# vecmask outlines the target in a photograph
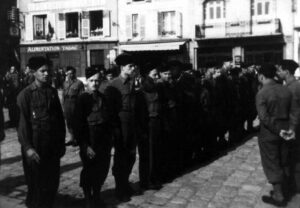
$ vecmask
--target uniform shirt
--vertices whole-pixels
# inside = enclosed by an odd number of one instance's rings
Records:
[[[67,99],[76,99],[80,93],[81,94],[84,90],[84,85],[81,80],[75,79],[73,80],[68,80],[64,82],[63,91],[63,101],[65,101]]]
[[[256,96],[256,106],[261,125],[261,132],[265,135],[274,135],[279,136],[280,130],[284,129],[287,130],[289,127],[289,116],[292,98],[291,92],[286,88],[272,80],[271,82],[263,86]],[[267,139],[270,139],[274,137],[264,137]]]
[[[44,87],[38,87],[34,81],[33,83],[28,86],[20,92],[17,99],[17,103],[19,108],[20,114],[19,124],[18,129],[18,135],[19,141],[25,151],[30,148],[34,148],[40,155],[43,151],[52,152],[56,152],[56,150],[63,152],[66,132],[64,119],[61,106],[58,97],[57,90],[49,85]],[[40,150],[41,152],[37,151]]]
[[[95,144],[96,141],[91,141],[96,138],[92,138],[89,134],[89,128],[92,126],[100,126],[108,130],[111,126],[111,119],[114,117],[110,114],[114,112],[112,112],[110,106],[105,98],[103,94],[98,91],[92,92],[93,91],[88,91],[83,93],[79,96],[76,104],[75,117],[75,124],[76,128],[74,130],[76,138],[79,142],[80,146],[85,146]]]
[[[286,84],[286,87],[289,89],[293,96],[292,101],[290,116],[290,128],[294,130],[296,130],[297,126],[299,129],[300,115],[300,83],[295,79],[291,79],[293,80],[289,80]]]
[[[106,93],[107,92],[115,98],[116,98],[117,103],[116,107],[119,113],[120,112],[132,112],[134,111],[135,103],[135,99],[132,80],[128,79],[124,79],[124,78],[120,76],[116,78],[115,78],[106,89]]]

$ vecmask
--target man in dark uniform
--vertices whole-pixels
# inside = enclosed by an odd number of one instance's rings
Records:
[[[285,168],[287,164],[288,147],[287,142],[280,135],[281,130],[289,130],[289,116],[292,98],[291,92],[286,88],[275,82],[274,78],[276,74],[276,68],[272,65],[263,65],[258,74],[258,78],[263,86],[258,93],[256,97],[256,106],[260,122],[260,134],[258,139],[263,169],[269,182],[273,185],[273,192],[271,192],[271,196],[263,196],[262,200],[267,203],[270,203],[279,206],[285,205],[285,198],[283,194],[282,185],[284,184],[285,174]]]
[[[174,80],[173,81],[174,76],[172,76],[171,65],[167,65],[166,67],[160,67],[160,79],[158,83],[158,92],[161,96],[162,114],[162,129],[163,127],[162,143],[163,157],[161,158],[162,168],[161,173],[161,177],[163,181],[167,181],[178,173],[179,169],[179,165],[183,163],[180,161],[182,154],[179,144],[180,134],[183,128],[179,129],[179,121],[178,117],[179,109],[179,101]]]
[[[20,92],[18,96],[17,101],[20,113],[20,117],[18,131],[19,142],[21,143],[23,160],[24,172],[28,189],[26,201],[26,206],[34,208],[52,207],[59,184],[60,170],[60,159],[65,153],[65,126],[63,114],[60,102],[58,97],[57,90],[50,86],[49,77],[48,61],[43,57],[34,57],[29,60],[29,66],[34,71],[35,81]]]
[[[291,109],[290,114],[290,129],[295,132],[295,140],[291,141],[290,150],[290,155],[289,159],[291,159],[291,167],[289,189],[292,193],[295,192],[300,194],[300,119],[300,82],[296,80],[294,74],[296,70],[299,66],[295,61],[291,60],[283,60],[279,65],[277,72],[278,77],[285,81],[285,86],[289,89],[293,96]]]
[[[86,200],[86,207],[94,207],[103,205],[104,203],[100,197],[100,190],[107,176],[109,169],[111,156],[112,138],[112,130],[111,119],[114,117],[109,114],[113,111],[109,111],[110,106],[102,93],[100,93],[98,89],[100,84],[100,76],[99,71],[94,68],[87,68],[86,71],[87,87],[87,91],[80,95],[79,96],[76,106],[75,122],[76,126],[75,131],[76,138],[78,139],[80,148],[80,156],[83,163],[83,168],[80,177],[80,185],[83,189]]]
[[[148,63],[142,68],[142,73],[144,77],[142,84],[142,97],[143,101],[139,102],[139,107],[145,108],[140,111],[139,122],[142,123],[142,135],[139,140],[138,146],[139,158],[139,171],[140,187],[145,190],[150,189],[158,189],[161,187],[160,182],[160,178],[162,150],[162,143],[161,112],[161,101],[160,96],[158,92],[157,86],[157,82],[159,78],[159,74],[158,69],[159,67],[157,63]]]
[[[74,123],[73,125],[75,109],[75,104],[78,97],[84,90],[84,85],[81,81],[76,78],[76,69],[70,66],[69,65],[66,69],[66,79],[63,85],[63,97],[62,95],[63,101],[62,100],[63,106],[64,114],[66,121],[67,127],[69,131],[70,135],[70,140],[66,143],[69,144],[75,145],[76,143],[73,132],[74,128]]]
[[[11,66],[10,70],[7,73],[4,78],[4,89],[5,107],[8,108],[9,115],[10,121],[10,126],[15,127],[17,124],[18,115],[17,112],[17,103],[16,99],[18,94],[20,90],[20,76],[18,72],[15,67],[16,66]]]
[[[24,88],[29,85],[33,82],[34,82],[35,78],[34,75],[34,71],[30,69],[30,68],[27,64],[23,74],[22,81],[22,88]]]
[[[134,75],[136,68],[133,57],[128,54],[120,54],[115,61],[118,66],[120,66],[120,75],[112,81],[110,85],[106,88],[105,93],[107,97],[119,116],[119,122],[117,122],[114,130],[115,144],[115,148],[113,172],[116,184],[116,196],[121,201],[129,201],[133,191],[129,184],[129,179],[136,157],[136,151],[137,143],[135,130],[138,129],[138,125],[135,121],[136,109],[136,93],[134,87]]]

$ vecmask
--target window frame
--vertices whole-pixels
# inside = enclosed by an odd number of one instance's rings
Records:
[[[65,13],[65,22],[66,26],[65,29],[66,35],[64,36],[68,39],[73,38],[79,38],[80,36],[80,27],[81,27],[80,23],[79,12],[74,11],[76,12],[71,12]],[[69,21],[69,15],[70,15],[73,14],[75,16],[74,14],[77,14],[77,35],[73,34],[75,35],[70,34],[68,37],[68,29],[69,25],[68,27]]]
[[[273,5],[271,0],[255,0],[253,5],[254,9],[253,14],[254,18],[262,18],[271,17],[272,13],[272,8],[271,10],[272,5]]]
[[[140,35],[139,31],[140,27],[139,22],[139,18],[140,18],[138,13],[135,13],[131,15],[132,29],[132,37],[135,38],[139,37]]]
[[[44,40],[46,39],[47,31],[47,14],[36,14],[38,15],[34,15],[32,16],[33,26],[33,40]],[[37,30],[37,24],[35,20],[39,17],[43,17],[41,21],[42,21],[42,26],[43,28],[41,32],[43,33],[40,36],[36,34]]]
[[[161,14],[162,17],[161,18],[162,29],[161,33],[162,37],[171,37],[176,35],[176,11],[174,10],[170,10],[172,11],[162,11]],[[167,25],[167,29],[166,27]]]
[[[205,18],[205,22],[207,23],[211,23],[224,22],[225,20],[225,4],[224,0],[213,0],[205,2],[204,6]]]
[[[90,32],[89,30],[90,37],[102,37],[104,34],[104,24],[103,20],[104,12],[103,10],[91,10],[93,11],[89,11],[89,19]],[[94,32],[93,30],[92,32],[92,24],[93,20],[92,19],[93,13],[97,13],[97,12],[101,13],[101,17],[102,27],[101,26],[97,32],[96,29],[97,31],[97,27]],[[94,36],[93,34],[92,36],[93,32],[95,33]],[[100,34],[97,34],[98,33]]]

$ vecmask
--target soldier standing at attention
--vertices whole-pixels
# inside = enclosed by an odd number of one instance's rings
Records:
[[[136,152],[137,142],[135,129],[138,129],[135,117],[136,113],[136,93],[134,87],[134,73],[136,69],[132,55],[128,54],[120,54],[115,61],[120,68],[120,75],[112,81],[105,91],[105,93],[110,101],[114,106],[114,111],[118,113],[119,117],[119,121],[114,130],[115,144],[115,148],[113,172],[116,184],[116,196],[121,201],[129,201],[133,191],[129,184],[129,179],[136,157]]]
[[[284,206],[286,203],[282,187],[285,181],[285,169],[287,165],[288,146],[286,141],[280,136],[282,130],[289,130],[289,116],[292,98],[292,93],[282,85],[275,82],[274,78],[276,74],[276,68],[272,65],[263,65],[258,74],[258,78],[263,87],[261,88],[256,97],[256,106],[260,122],[260,133],[258,141],[263,169],[269,183],[271,183],[273,187],[273,191],[270,196],[263,196],[262,199],[265,203],[269,203],[278,206]]]
[[[57,90],[50,86],[50,76],[48,67],[49,65],[47,59],[43,57],[34,57],[29,60],[29,66],[34,71],[35,81],[20,92],[18,96],[17,101],[20,113],[20,117],[18,129],[18,135],[22,150],[24,173],[28,189],[26,201],[26,205],[31,208],[49,208],[53,207],[54,200],[59,186],[60,170],[60,159],[65,153],[65,126],[63,114],[60,102],[58,96]]]
[[[80,177],[80,186],[82,187],[86,200],[86,207],[94,207],[104,205],[103,201],[100,197],[100,191],[108,173],[110,164],[112,143],[112,126],[111,119],[114,117],[109,114],[113,111],[109,110],[110,106],[102,93],[99,92],[100,80],[100,76],[99,71],[93,68],[87,68],[86,73],[87,87],[87,91],[80,95],[77,101],[76,108],[75,120],[76,125],[75,134],[79,141],[80,151],[80,156],[83,163],[83,168]]]
[[[63,106],[64,114],[66,121],[67,127],[69,131],[71,139],[66,143],[69,144],[75,145],[76,143],[75,141],[73,132],[74,128],[74,122],[75,104],[78,97],[84,90],[84,85],[81,81],[76,78],[76,69],[70,66],[69,65],[66,69],[66,79],[63,85],[63,102],[62,100]]]

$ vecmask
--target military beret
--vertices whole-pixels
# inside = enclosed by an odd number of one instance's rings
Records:
[[[135,63],[134,57],[130,54],[126,53],[121,53],[123,54],[118,55],[115,60],[115,63],[119,66],[124,66],[128,64]]]
[[[281,61],[280,64],[281,65],[283,70],[287,70],[293,74],[294,74],[294,73],[299,66],[298,63],[297,63],[293,60],[287,59],[285,59]]]
[[[42,56],[38,56],[34,57],[31,57],[28,62],[28,65],[30,69],[35,71],[39,69],[41,67],[45,65],[49,66],[50,65],[50,61],[46,58]]]
[[[85,71],[86,80],[87,79],[88,79],[98,73],[99,73],[99,70],[97,68],[93,67],[87,67]]]
[[[259,70],[258,69],[258,74],[262,74],[263,75],[267,78],[271,78],[272,79],[276,76],[276,72],[277,70],[275,66],[271,64],[263,64]]]
[[[76,71],[76,69],[75,68],[71,66],[67,66],[66,68],[66,72],[69,71],[77,72]]]

